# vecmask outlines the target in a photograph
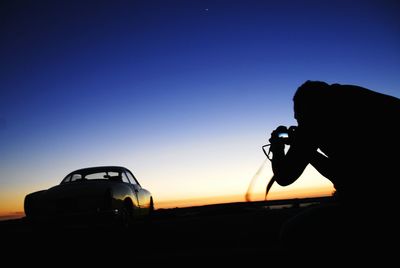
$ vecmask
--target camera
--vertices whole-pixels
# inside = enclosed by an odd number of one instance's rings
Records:
[[[287,145],[290,145],[294,135],[295,129],[298,127],[294,126],[291,126],[285,130],[283,128],[282,131],[277,134],[277,137]]]
[[[281,142],[286,145],[290,145],[291,144],[297,127],[295,126],[291,126],[288,128],[284,126],[279,126],[277,129],[272,132],[271,137],[269,140],[270,143],[262,146],[262,150],[269,160],[272,160],[271,155],[271,146],[272,146],[277,142]],[[269,151],[266,151],[265,147],[269,147]]]

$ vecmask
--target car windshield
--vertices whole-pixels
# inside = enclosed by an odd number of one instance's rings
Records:
[[[121,175],[119,172],[111,171],[101,171],[103,172],[84,173],[76,172],[78,173],[73,173],[67,176],[62,182],[62,183],[66,183],[78,181],[87,180],[105,180],[122,181]]]

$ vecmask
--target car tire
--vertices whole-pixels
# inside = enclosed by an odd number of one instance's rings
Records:
[[[123,205],[120,211],[119,224],[118,222],[120,228],[124,229],[128,229],[131,225],[133,220],[133,206],[131,202],[132,201],[126,200]]]

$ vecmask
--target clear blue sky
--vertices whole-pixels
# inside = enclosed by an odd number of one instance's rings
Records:
[[[161,200],[236,194],[244,193],[250,180],[265,158],[260,148],[276,125],[293,125],[292,97],[297,87],[307,80],[321,80],[330,83],[356,84],[400,98],[400,2],[383,0],[369,1],[251,1],[150,1],[10,1],[1,1],[0,12],[1,41],[0,46],[0,207],[0,213],[9,210],[21,210],[24,194],[58,184],[65,174],[77,168],[98,165],[123,165],[131,169],[142,184]]]

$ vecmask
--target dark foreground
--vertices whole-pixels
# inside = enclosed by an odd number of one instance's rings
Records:
[[[67,256],[70,261],[73,256],[78,258],[93,257],[98,260],[108,255],[133,257],[137,260],[182,260],[186,258],[197,258],[201,259],[213,257],[226,260],[261,261],[268,257],[278,256],[282,253],[279,247],[278,235],[281,224],[296,213],[305,208],[319,203],[329,201],[329,197],[312,199],[291,200],[279,201],[220,204],[187,208],[165,209],[156,210],[155,214],[151,221],[138,222],[127,229],[119,229],[101,225],[71,224],[32,227],[25,218],[0,222],[0,232],[3,248],[13,253],[18,252],[23,255],[28,254],[40,256],[50,256],[54,255]]]
[[[350,242],[353,241],[351,233],[334,243],[322,236],[321,243],[311,244],[301,239],[298,250],[289,254],[279,244],[279,230],[284,222],[298,213],[322,204],[329,204],[333,200],[329,197],[321,198],[285,200],[277,201],[219,204],[195,207],[157,210],[151,221],[139,221],[129,228],[117,228],[106,225],[69,224],[33,227],[25,218],[0,222],[1,251],[3,258],[34,267],[45,264],[77,267],[83,264],[102,267],[110,264],[114,267],[125,265],[134,266],[139,263],[160,263],[167,267],[182,264],[186,267],[198,266],[205,263],[207,267],[216,261],[231,264],[261,265],[271,267],[277,264],[280,268],[284,262],[295,262],[298,267],[300,262],[322,264],[320,260],[323,255],[324,264],[340,263],[345,260],[349,264],[370,263],[377,260],[381,264],[397,260],[396,235],[389,233],[377,242],[371,235],[371,230],[367,229],[355,246]]]

